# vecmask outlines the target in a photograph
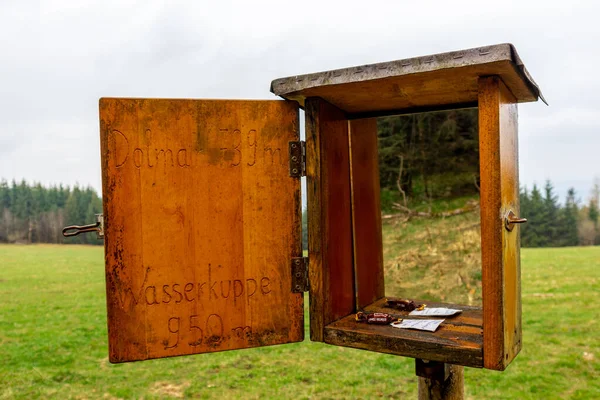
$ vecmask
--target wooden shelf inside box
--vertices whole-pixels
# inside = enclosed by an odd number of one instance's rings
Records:
[[[324,334],[324,342],[334,345],[363,349],[379,352],[473,367],[483,368],[483,337],[482,308],[478,307],[443,303],[423,302],[414,302],[418,304],[425,303],[430,307],[444,307],[462,309],[462,313],[452,317],[437,317],[446,319],[435,332],[426,332],[414,330],[394,328],[388,325],[373,325],[356,322],[354,313],[326,326]],[[385,307],[386,299],[383,298],[364,308],[368,312],[382,312],[409,318],[428,318],[435,319],[436,317],[408,317],[409,312],[405,312]]]

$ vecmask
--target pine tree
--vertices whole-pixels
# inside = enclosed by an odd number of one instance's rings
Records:
[[[528,219],[528,225],[527,229],[528,233],[528,243],[523,244],[526,247],[543,247],[547,246],[549,241],[545,232],[546,228],[545,221],[545,207],[544,200],[540,191],[535,183],[531,192],[529,203],[529,211],[527,215]]]
[[[521,246],[526,247],[531,247],[531,235],[530,230],[532,214],[531,211],[530,199],[527,187],[523,186],[524,187],[520,187],[519,195],[520,207],[520,215],[525,216],[528,220],[528,224],[521,224],[519,229],[520,233],[521,242]]]
[[[70,188],[68,187],[64,188],[62,184],[60,184],[58,189],[57,204],[58,208],[64,208],[66,207],[66,203],[68,199],[70,196]]]
[[[570,188],[568,192],[564,207],[560,209],[559,218],[560,223],[559,228],[559,234],[560,238],[558,244],[560,246],[575,246],[579,244],[578,225],[578,215],[579,213],[575,190],[574,188]]]
[[[598,205],[595,199],[591,198],[588,207],[588,217],[592,222],[596,230],[598,227],[598,222],[599,212]]]
[[[64,208],[64,204],[63,206],[59,205],[59,196],[58,189],[56,186],[52,186],[47,189],[46,198],[46,200],[48,204],[48,209],[49,211],[53,211],[59,208]]]
[[[598,225],[599,212],[600,200],[600,179],[596,176],[592,190],[588,215],[594,226],[595,233],[594,244],[600,244],[600,231]]]
[[[80,225],[84,224],[87,207],[84,209],[80,209],[82,193],[79,187],[76,185],[71,192],[70,195],[65,204],[65,221],[67,225]],[[78,236],[69,238],[64,241],[67,243],[86,243],[83,235]]]
[[[593,241],[594,245],[600,243],[600,233],[598,227],[598,222],[599,212],[598,203],[597,199],[593,196],[589,201],[588,210],[588,219],[592,222],[594,231],[595,233]]]
[[[12,217],[10,212],[11,202],[11,197],[10,188],[7,181],[3,179],[0,183],[0,242],[7,242],[11,229]]]
[[[11,197],[10,188],[7,181],[4,178],[0,183],[0,209],[3,208],[10,209],[11,207]]]
[[[545,246],[557,246],[559,241],[559,234],[558,236],[559,228],[559,210],[558,197],[554,195],[554,190],[553,186],[549,180],[547,180],[544,189],[544,219],[543,223],[545,236],[547,241]]]

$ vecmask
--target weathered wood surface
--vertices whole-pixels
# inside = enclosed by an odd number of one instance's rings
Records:
[[[389,326],[373,325],[356,322],[353,314],[326,326],[324,341],[329,344],[357,348],[379,352],[473,367],[483,368],[483,349],[482,310],[478,307],[441,303],[426,303],[431,307],[446,307],[462,309],[462,313],[453,317],[446,317],[436,332],[427,332],[405,329],[400,329]],[[364,309],[369,312],[385,312],[401,318],[409,314],[385,306],[385,299],[382,299]],[[409,317],[417,319],[420,317]]]
[[[347,113],[350,119],[367,116],[414,112],[420,110],[452,108],[476,105],[478,100],[478,78],[482,76],[497,75],[502,78],[519,102],[536,101],[541,95],[540,90],[528,73],[512,45],[502,44],[427,56],[290,77],[274,80],[271,85],[272,92],[287,99],[296,100],[303,106],[306,97],[320,97]]]
[[[290,259],[301,255],[301,205],[299,180],[289,177],[287,143],[299,137],[297,103],[280,101],[171,100],[145,99],[100,99],[100,116],[105,234],[106,281],[110,362],[120,362],[303,341],[303,295],[291,293]]]
[[[353,312],[355,308],[355,287],[353,269],[353,253],[348,123],[344,113],[321,99],[307,99],[305,112],[306,124],[308,211],[309,270],[310,288],[310,322],[311,341],[323,341],[323,328],[328,324]]]
[[[421,377],[418,378],[418,400],[462,400],[464,397],[464,367],[456,365],[449,365],[449,377],[445,380],[438,380]]]
[[[516,226],[510,233],[505,227],[504,217],[511,210],[520,217],[519,199],[517,128],[517,105],[514,97],[499,77],[480,78],[479,87],[479,118],[481,199],[482,281],[484,320],[484,368],[504,370],[521,349],[521,303],[519,226]]]
[[[353,234],[354,248],[354,265],[356,281],[357,309],[360,309],[382,298],[385,291],[384,280],[380,194],[377,136],[377,122],[375,118],[350,121],[351,170]]]

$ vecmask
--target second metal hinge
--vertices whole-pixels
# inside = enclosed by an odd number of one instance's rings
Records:
[[[289,169],[291,177],[299,177],[306,176],[306,145],[304,141],[290,141],[289,144]]]
[[[309,261],[308,257],[296,257],[292,259],[291,267],[292,277],[292,289],[291,287],[293,293],[300,293],[308,291],[309,289],[308,271]]]

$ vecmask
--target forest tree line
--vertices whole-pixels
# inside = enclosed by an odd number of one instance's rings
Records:
[[[531,191],[523,186],[520,191],[520,199],[521,215],[529,220],[526,224],[521,225],[521,243],[523,247],[550,247],[600,245],[599,215],[600,184],[596,183],[592,189],[588,201],[582,204],[574,188],[569,189],[564,204],[559,203],[558,197],[554,192],[554,188],[551,182],[547,181],[545,185],[541,190],[535,183]]]
[[[399,213],[425,214],[443,210],[444,205],[461,203],[457,199],[479,198],[479,158],[478,109],[457,110],[384,117],[378,119],[379,162],[382,208],[385,213]],[[520,189],[521,216],[528,218],[528,223],[521,225],[521,242],[523,247],[550,247],[600,244],[599,220],[600,184],[596,183],[587,202],[581,201],[574,189],[570,189],[564,203],[560,203],[549,180],[542,189],[535,184],[530,190],[524,187]]]
[[[68,225],[83,225],[95,222],[95,214],[102,214],[102,201],[94,189],[90,187],[84,188],[77,185],[71,188],[63,185],[44,187],[40,183],[30,184],[23,180],[19,183],[2,180],[0,184],[0,243],[66,243],[103,244],[94,234],[85,234],[70,238],[63,238],[62,229]]]
[[[382,190],[400,191],[403,203],[430,201],[478,194],[479,170],[479,152],[478,115],[477,108],[396,116],[378,118],[378,136],[380,183]]]
[[[461,202],[471,202],[479,197],[479,146],[477,109],[465,109],[378,118],[379,163],[382,209],[385,213],[400,209],[410,212],[417,210],[419,215],[428,213],[433,216],[448,204],[454,207]],[[102,201],[93,188],[76,186],[71,188],[63,185],[44,187],[38,183],[31,185],[24,181],[19,182],[2,180],[0,184],[0,242],[17,243],[78,243],[101,244],[92,233],[64,240],[61,233],[63,226],[94,223],[96,214],[102,213]],[[535,185],[530,189],[522,187],[520,191],[521,215],[530,221],[521,226],[522,247],[593,245],[600,244],[599,221],[600,184],[596,184],[588,201],[582,203],[574,189],[570,190],[564,203],[560,204],[550,181],[542,189]],[[307,215],[303,214],[303,242],[306,243]]]

